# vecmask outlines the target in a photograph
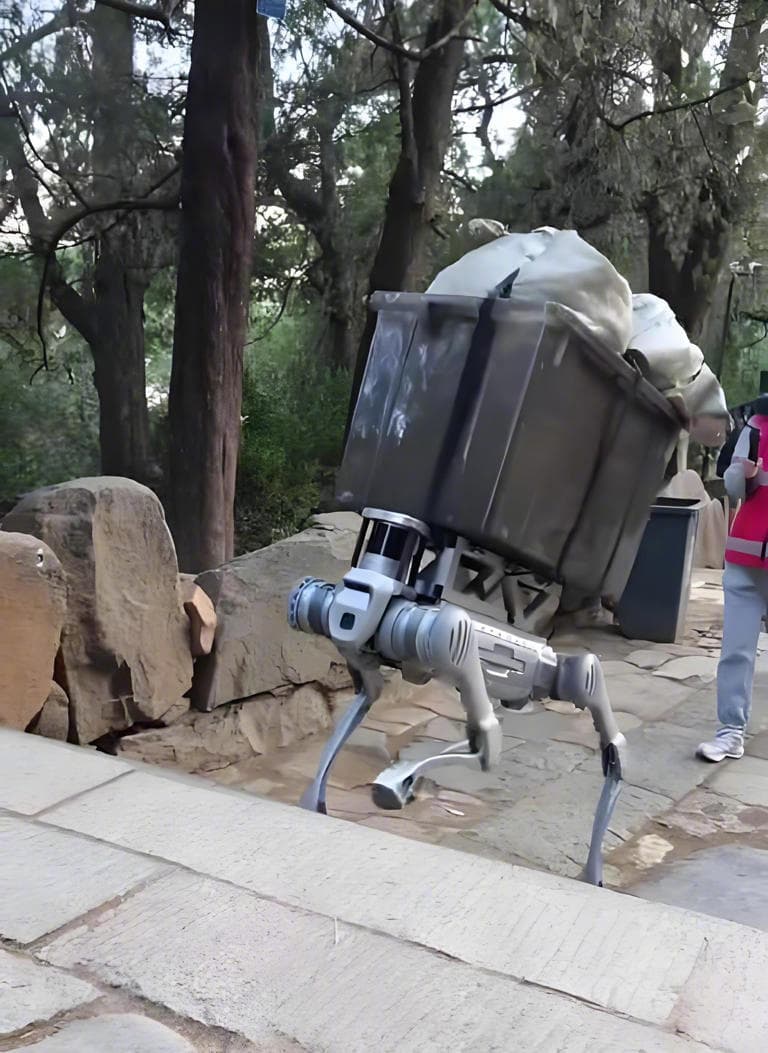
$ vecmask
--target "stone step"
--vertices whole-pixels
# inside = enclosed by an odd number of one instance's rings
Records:
[[[257,1044],[278,1032],[309,1049],[354,1053],[358,1050],[529,1050],[682,1051],[706,1047],[744,1053],[763,1051],[768,1030],[768,934],[736,924],[324,817],[193,779],[135,768],[101,757],[100,786],[74,780],[83,752],[15,733],[0,732],[0,807],[27,815],[18,821],[47,832],[59,853],[70,844],[73,870],[79,853],[95,845],[157,866],[147,874],[139,866],[131,892],[99,886],[107,907],[33,945],[40,961],[155,1002],[180,1015],[241,1034]],[[36,818],[23,806],[27,792],[34,800],[41,766],[45,768],[48,808]],[[19,838],[18,852],[40,852],[34,837]],[[115,884],[121,876],[117,858],[103,863]],[[13,786],[3,780],[4,761],[14,756]],[[60,854],[58,873],[67,876],[66,857]],[[61,804],[49,803],[55,785]]]

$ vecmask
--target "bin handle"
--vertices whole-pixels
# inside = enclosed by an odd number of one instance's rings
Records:
[[[376,313],[382,310],[415,313],[422,316],[437,306],[445,315],[454,315],[471,319],[478,319],[482,305],[485,301],[481,298],[443,295],[376,291],[368,299],[368,308]]]

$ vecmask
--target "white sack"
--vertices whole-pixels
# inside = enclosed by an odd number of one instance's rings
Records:
[[[527,234],[509,234],[498,238],[470,252],[439,273],[426,293],[484,297],[498,295],[498,289],[518,270],[508,297],[511,303],[543,313],[547,303],[561,304],[577,314],[592,336],[606,347],[621,354],[626,350],[632,330],[632,299],[629,285],[606,258],[572,231],[561,231],[546,227]]]
[[[693,439],[706,445],[714,446],[723,443],[727,431],[728,413],[724,393],[717,379],[706,364],[701,350],[691,342],[666,301],[649,294],[633,295],[633,330],[629,343],[630,349],[641,352],[647,378],[662,394],[679,404],[685,417],[689,420],[689,431]]]
[[[627,346],[641,352],[648,365],[647,379],[660,390],[675,388],[679,383],[690,381],[700,370],[704,362],[703,354],[696,346],[691,344],[688,335],[678,321],[667,302],[651,294],[641,294],[632,296],[632,334]]]

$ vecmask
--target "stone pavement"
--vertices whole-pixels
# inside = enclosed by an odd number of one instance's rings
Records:
[[[317,815],[189,777],[129,765],[112,757],[0,729],[0,1049],[57,1053],[421,1053],[509,1051],[588,1053],[762,1053],[768,1031],[768,933],[545,874]]]
[[[720,572],[695,571],[685,637],[677,646],[628,641],[609,628],[563,632],[552,642],[563,651],[594,650],[603,660],[610,696],[631,751],[629,773],[607,841],[606,883],[641,897],[692,908],[768,930],[768,637],[761,638],[748,759],[715,767],[694,759],[695,747],[715,730],[715,676],[721,636],[722,594]],[[567,876],[578,876],[586,858],[593,814],[602,783],[596,736],[589,717],[566,703],[544,703],[524,713],[507,713],[504,722],[506,748],[499,770],[489,773],[454,767],[433,770],[414,805],[399,813],[378,813],[371,801],[369,783],[391,758],[425,756],[462,737],[461,709],[455,696],[432,684],[403,700],[381,698],[332,773],[329,808],[332,814],[365,826]],[[315,739],[210,773],[217,781],[295,804],[315,769],[324,738]]]

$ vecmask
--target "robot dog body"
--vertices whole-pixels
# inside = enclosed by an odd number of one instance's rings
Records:
[[[524,297],[378,293],[368,303],[379,317],[337,481],[340,506],[363,514],[363,524],[350,570],[338,585],[305,578],[290,596],[289,619],[293,628],[330,637],[351,668],[359,692],[329,740],[315,779],[302,800],[307,808],[324,812],[327,774],[338,752],[383,689],[382,667],[399,668],[406,680],[422,684],[436,677],[457,688],[466,714],[466,740],[419,762],[397,762],[380,774],[373,787],[374,801],[383,808],[402,808],[413,797],[418,779],[433,767],[456,763],[492,768],[501,754],[502,734],[495,707],[520,708],[531,698],[561,698],[590,711],[600,740],[605,784],[597,809],[585,877],[601,884],[601,845],[620,788],[626,746],[612,715],[599,662],[594,655],[564,656],[522,630],[516,598],[520,574],[567,586],[583,595],[619,598],[629,576],[649,512],[680,432],[680,420],[668,403],[617,350],[608,348],[577,313],[549,302],[551,290],[537,307]]]
[[[349,666],[359,692],[326,746],[315,780],[302,798],[303,807],[325,813],[326,781],[338,752],[382,692],[381,666],[400,669],[405,680],[423,684],[435,677],[457,688],[466,716],[466,739],[431,757],[416,762],[400,761],[384,770],[373,783],[373,801],[383,809],[402,808],[414,799],[417,782],[430,768],[452,764],[471,764],[488,771],[498,763],[502,747],[502,732],[495,705],[518,710],[531,699],[552,698],[572,701],[577,707],[590,710],[601,745],[605,785],[598,806],[584,878],[602,885],[602,841],[620,789],[625,741],[615,724],[598,659],[594,655],[560,656],[542,640],[442,599],[451,590],[462,563],[473,556],[471,547],[463,538],[435,536],[427,525],[410,517],[366,508],[351,570],[338,585],[307,577],[295,587],[289,602],[289,622],[294,629],[331,638]]]

